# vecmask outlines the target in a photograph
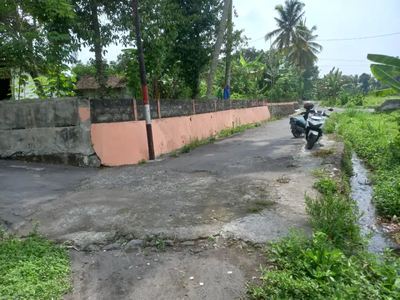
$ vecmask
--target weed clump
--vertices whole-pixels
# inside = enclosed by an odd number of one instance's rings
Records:
[[[38,236],[35,229],[24,241],[12,237],[6,238],[3,234],[0,238],[0,299],[61,299],[63,295],[71,289],[71,283],[69,279],[70,269],[70,264],[67,252],[62,248],[45,239]]]

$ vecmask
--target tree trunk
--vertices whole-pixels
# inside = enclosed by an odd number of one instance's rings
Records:
[[[41,98],[45,98],[47,96],[40,81],[37,79],[35,79],[39,77],[39,74],[36,68],[36,66],[33,66],[31,70],[30,74],[35,84],[37,90],[39,94],[38,96]]]
[[[233,32],[233,24],[232,20],[233,10],[233,0],[231,0],[230,7],[228,15],[228,22],[227,27],[228,25],[227,34],[227,47],[226,60],[225,81],[225,86],[226,86],[230,85],[231,69],[232,56],[233,38],[232,36]]]
[[[219,30],[215,47],[213,57],[212,63],[210,68],[210,72],[207,86],[207,90],[206,99],[211,99],[212,90],[219,56],[226,26],[227,22],[227,19],[230,6],[231,0],[225,0],[223,8],[223,11],[220,24]]]
[[[92,19],[92,26],[94,34],[94,44],[95,56],[97,75],[97,79],[99,86],[98,94],[101,99],[105,97],[107,91],[105,74],[104,73],[104,68],[102,58],[102,46],[101,39],[100,26],[98,18],[98,8],[96,0],[90,0],[91,13]]]

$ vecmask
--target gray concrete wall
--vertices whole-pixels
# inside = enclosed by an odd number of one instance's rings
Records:
[[[270,110],[271,117],[277,117],[286,116],[295,113],[295,110],[296,104],[282,104],[284,105],[276,104],[277,105],[272,104],[268,104],[269,112]]]
[[[380,106],[375,108],[376,111],[387,111],[400,109],[400,99],[388,99],[382,104]]]
[[[193,100],[188,99],[182,100],[171,100],[161,99],[159,102],[161,118],[177,117],[182,116],[187,116],[195,114],[199,114],[232,109],[238,109],[268,105],[265,100],[209,100],[196,100],[193,108]],[[135,116],[132,99],[91,99],[91,119],[92,123],[103,123],[135,121]],[[145,120],[143,100],[139,99],[136,102],[136,108],[137,120]],[[159,119],[158,101],[153,99],[150,102],[150,110],[152,119]]]
[[[31,161],[46,162],[77,165],[82,166],[95,166],[99,165],[99,161],[91,145],[90,126],[91,125],[90,118],[83,120],[80,114],[84,115],[89,112],[89,101],[86,99],[72,98],[61,98],[57,99],[45,99],[10,101],[0,101],[0,158],[12,158]]]

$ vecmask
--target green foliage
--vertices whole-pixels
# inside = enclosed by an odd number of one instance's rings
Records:
[[[67,252],[63,249],[44,239],[31,234],[26,240],[22,241],[14,238],[10,239],[0,239],[0,299],[61,299],[63,295],[71,289],[71,284],[69,280],[70,264]]]
[[[395,299],[400,297],[400,282],[397,271],[400,266],[400,259],[388,251],[382,256],[371,254],[366,251],[367,240],[361,234],[358,222],[359,217],[356,203],[349,198],[349,188],[345,187],[341,190],[340,185],[348,187],[346,175],[343,175],[341,182],[324,179],[317,181],[315,186],[320,190],[323,196],[316,199],[306,197],[306,209],[311,218],[311,224],[315,231],[313,238],[309,238],[300,232],[292,230],[288,236],[272,244],[268,250],[270,268],[262,269],[263,277],[263,285],[250,287],[248,293],[251,299],[382,299]]]
[[[324,178],[319,180],[314,183],[314,186],[321,194],[326,195],[331,195],[335,193],[337,189],[337,183],[333,180],[326,178]]]
[[[144,159],[143,159],[139,161],[138,164],[139,165],[143,165],[147,163],[148,162]]]
[[[159,251],[165,251],[166,249],[166,244],[164,240],[162,239],[157,239],[155,243],[156,246]]]
[[[372,54],[367,54],[367,58],[372,61],[379,64],[371,64],[371,70],[375,77],[380,81],[387,85],[396,92],[400,94],[400,82],[392,77],[396,76],[400,76],[400,59],[393,57],[384,55]]]
[[[300,232],[292,230],[289,236],[273,243],[269,249],[269,261],[273,264],[271,270],[262,269],[263,286],[253,286],[249,288],[248,293],[251,299],[336,299],[395,299],[400,297],[400,282],[397,276],[400,260],[392,257],[388,252],[381,258],[365,252],[361,252],[356,256],[347,255],[339,249],[333,246],[327,234],[319,231],[315,232],[312,240]]]
[[[261,211],[262,211],[263,208],[259,206],[250,206],[252,207],[247,207],[247,209],[246,209],[248,213],[257,213]]]
[[[323,178],[327,176],[327,170],[324,168],[318,169],[316,168],[312,170],[312,174],[317,178]]]
[[[254,123],[250,124],[242,125],[227,129],[222,130],[219,134],[220,137],[225,137],[238,133],[243,132],[249,129],[252,129],[261,125],[260,123]]]
[[[398,121],[400,117],[400,112],[394,112],[387,114],[372,114],[350,110],[345,114],[337,114],[338,126],[337,131],[342,136],[345,141],[349,143],[360,158],[365,159],[370,167],[375,171],[371,173],[371,178],[374,183],[375,196],[374,200],[377,210],[381,215],[386,216],[400,215],[400,179],[399,134],[399,128]]]
[[[170,156],[176,158],[180,157],[179,156],[179,154],[177,150],[175,150],[171,152]]]
[[[268,98],[275,102],[282,102],[295,100],[299,100],[299,93],[302,89],[302,82],[300,77],[295,75],[290,76],[286,76],[279,78],[275,85],[273,87],[268,94]]]
[[[360,234],[360,229],[357,223],[358,219],[356,203],[346,197],[347,196],[333,194],[331,190],[330,190],[321,197],[314,199],[306,196],[307,211],[311,218],[311,224],[315,230],[323,232],[328,235],[333,245],[338,248],[347,253],[351,253],[362,245],[363,245],[363,239]],[[328,187],[332,190],[332,185]]]
[[[181,149],[181,153],[188,153],[198,147],[209,144],[215,142],[215,137],[213,136],[207,139],[200,140],[197,138],[191,140],[189,144],[182,147]]]

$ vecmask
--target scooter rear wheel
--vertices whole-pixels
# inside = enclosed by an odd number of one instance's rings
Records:
[[[301,132],[296,130],[293,130],[291,131],[294,137],[296,138],[300,138],[301,136]]]

